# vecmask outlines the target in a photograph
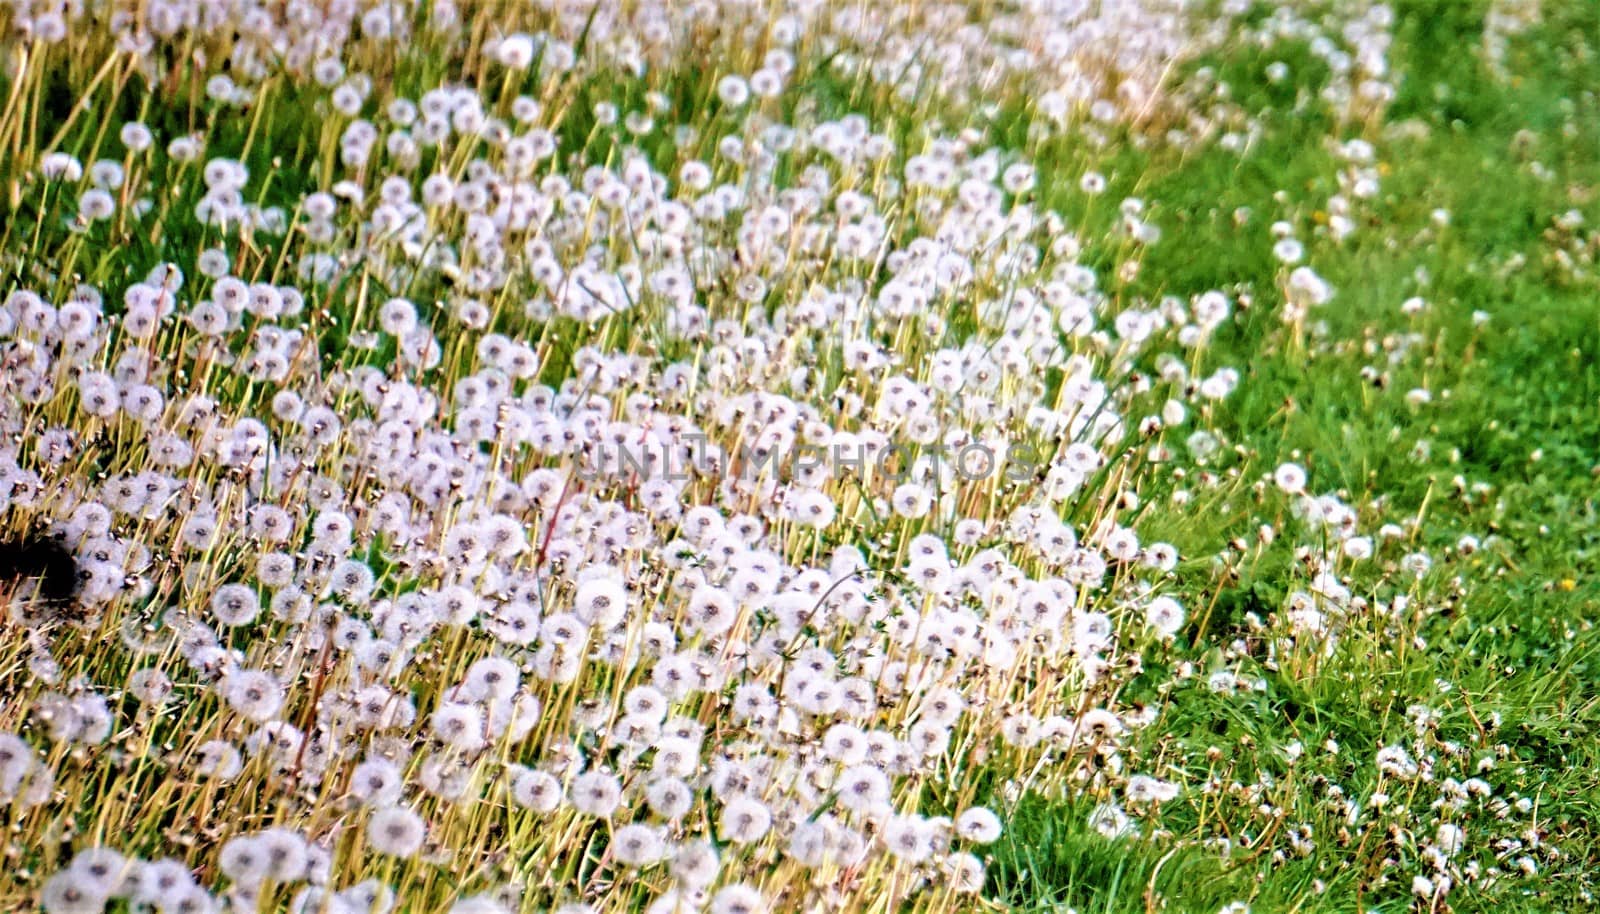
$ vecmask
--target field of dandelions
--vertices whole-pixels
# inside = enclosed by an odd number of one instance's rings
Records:
[[[665,2],[658,0],[2,0],[0,26],[0,534],[56,537],[80,563],[75,605],[41,602],[37,578],[0,582],[0,910],[182,914],[945,912],[1586,911],[1600,888],[1600,511],[1600,6],[1577,0],[1116,0]]]

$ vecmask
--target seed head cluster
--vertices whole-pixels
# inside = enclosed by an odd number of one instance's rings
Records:
[[[1309,459],[1243,475],[1224,415],[1248,368],[1216,359],[1212,344],[1252,307],[1282,319],[1284,344],[1333,347],[1319,316],[1341,293],[1312,267],[1314,246],[1357,235],[1382,177],[1370,142],[1343,140],[1325,236],[1284,220],[1258,242],[1281,267],[1278,289],[1194,288],[1149,297],[1126,291],[1164,234],[1159,205],[1091,162],[1114,142],[1248,151],[1254,126],[1205,69],[1178,79],[1167,66],[1213,47],[1240,5],[1205,23],[1168,2],[1010,4],[983,19],[951,4],[543,2],[510,9],[464,2],[8,3],[15,82],[30,97],[64,79],[83,101],[49,136],[0,117],[0,134],[28,138],[13,192],[38,212],[39,239],[24,259],[6,242],[0,326],[0,506],[8,524],[44,524],[76,565],[71,618],[35,618],[26,587],[10,593],[0,785],[12,824],[0,892],[59,914],[122,904],[159,912],[855,911],[887,899],[923,910],[968,909],[1016,804],[1029,795],[1071,802],[1106,840],[1178,840],[1222,854],[1306,855],[1334,837],[1304,823],[1335,809],[1344,829],[1396,842],[1394,880],[1426,880],[1429,893],[1542,865],[1541,848],[1515,837],[1530,809],[1495,786],[1493,753],[1437,738],[1427,706],[1407,711],[1413,730],[1361,758],[1335,745],[1274,748],[1251,760],[1150,738],[1168,703],[1190,692],[1243,709],[1263,700],[1266,670],[1308,676],[1345,639],[1414,628],[1434,605],[1421,587],[1438,561],[1386,507],[1321,489]],[[1317,103],[1341,126],[1379,116],[1394,94],[1384,63],[1392,14],[1378,4],[1327,22],[1282,7],[1255,28],[1263,45],[1304,40],[1337,77]],[[1224,621],[1200,581],[1283,536],[1295,558],[1286,602]],[[1253,541],[1186,556],[1148,516],[1231,510],[1224,499],[1274,517]],[[1283,785],[1319,754],[1381,775],[1384,791],[1358,797],[1322,775],[1302,807]],[[1046,192],[1036,154],[1069,145],[1092,163]],[[995,464],[965,473],[939,455],[979,446]],[[1164,808],[1212,809],[1199,826],[1166,824]],[[805,448],[830,460],[767,460]]]

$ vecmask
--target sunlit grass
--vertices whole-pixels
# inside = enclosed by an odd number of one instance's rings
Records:
[[[10,909],[412,911],[1460,910],[1588,902],[1595,856],[1592,678],[1597,456],[1594,189],[1593,11],[1552,5],[1523,27],[1512,4],[1219,4],[1178,14],[1157,2],[1065,15],[984,4],[741,6],[367,4],[182,12],[163,4],[66,21],[7,7],[0,117],[4,527],[60,535],[85,572],[72,618],[40,624],[17,581],[0,655],[0,787],[9,826],[0,902]]]

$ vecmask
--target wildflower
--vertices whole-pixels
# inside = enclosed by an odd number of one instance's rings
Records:
[[[605,629],[616,625],[625,617],[628,605],[626,589],[619,579],[608,576],[597,576],[580,585],[574,601],[573,612],[578,618],[595,627]]]
[[[520,673],[514,664],[506,658],[498,656],[488,656],[475,661],[468,669],[463,686],[467,697],[474,701],[508,698],[516,692],[520,678]]]
[[[1441,823],[1436,831],[1435,844],[1446,857],[1453,857],[1462,849],[1465,839],[1465,834],[1461,826],[1451,823]]]
[[[530,66],[536,52],[535,42],[530,36],[520,33],[515,33],[499,40],[495,48],[495,54],[502,65],[512,70],[523,70]]]
[[[727,75],[718,81],[716,88],[717,95],[723,104],[731,108],[737,108],[745,104],[749,97],[750,89],[748,82],[738,75]]]
[[[768,909],[766,900],[757,889],[742,883],[732,883],[721,888],[713,895],[709,908],[710,914],[764,914]]]
[[[447,914],[513,914],[513,908],[509,906],[500,898],[496,897],[494,893],[487,893],[459,898],[449,908]]]
[[[1100,803],[1091,813],[1088,825],[1106,838],[1115,839],[1134,833],[1135,829],[1129,818],[1119,805],[1112,803]]]
[[[941,862],[950,883],[952,890],[960,894],[974,894],[982,890],[985,883],[985,867],[981,859],[970,853],[963,852],[950,855]]]
[[[1304,247],[1299,241],[1291,237],[1286,237],[1277,241],[1273,248],[1274,257],[1283,263],[1288,264],[1296,263],[1301,260],[1304,254]]]
[[[307,841],[303,835],[291,829],[276,826],[257,833],[256,841],[268,860],[267,878],[280,883],[300,880],[308,875],[310,860]]]
[[[150,129],[141,122],[130,121],[123,124],[119,131],[119,139],[129,151],[138,153],[146,151],[153,145],[154,139]]]
[[[225,781],[235,778],[242,771],[243,765],[241,755],[236,747],[224,740],[212,740],[199,745],[193,756],[194,771],[199,775]]]
[[[414,857],[422,847],[426,831],[425,824],[419,815],[404,806],[393,805],[376,809],[369,818],[366,830],[367,841],[375,851],[387,855],[405,858]]]
[[[840,805],[845,808],[860,813],[889,801],[889,783],[885,774],[879,769],[868,764],[859,764],[846,769],[839,777],[835,787]]]
[[[295,560],[290,554],[281,552],[262,552],[256,561],[256,580],[264,587],[276,590],[292,585],[295,577]]]
[[[377,756],[367,758],[352,770],[349,785],[350,794],[364,805],[381,808],[394,806],[399,802],[404,784],[400,768],[391,760]]]
[[[645,791],[646,804],[652,813],[669,821],[679,820],[691,810],[695,795],[686,782],[676,777],[661,777],[649,783]]]
[[[1144,775],[1135,775],[1129,779],[1125,792],[1127,802],[1135,804],[1163,803],[1175,798],[1179,791],[1178,785]]]
[[[510,777],[510,791],[513,801],[522,808],[539,813],[551,813],[559,807],[563,800],[560,781],[549,773],[519,766],[511,766],[508,770]]]
[[[1173,598],[1166,596],[1153,598],[1146,606],[1145,615],[1146,624],[1164,638],[1174,637],[1184,624],[1185,616],[1182,606]]]
[[[135,868],[135,886],[130,898],[136,903],[170,906],[170,901],[188,890],[196,887],[193,875],[183,862],[174,858],[167,858],[162,860],[140,863]]]
[[[981,844],[989,844],[997,840],[1002,832],[1002,826],[998,816],[985,807],[971,807],[958,816],[955,823],[956,832],[962,839]]]
[[[1308,267],[1300,266],[1291,271],[1288,280],[1288,291],[1292,301],[1309,306],[1323,305],[1333,297],[1332,287]]]
[[[98,887],[78,873],[69,868],[52,876],[46,880],[40,892],[39,903],[45,914],[101,914],[109,900],[109,895],[97,890]]]
[[[40,172],[46,179],[63,181],[73,183],[81,179],[83,175],[83,168],[81,163],[74,157],[66,153],[55,152],[45,155],[40,161]]]
[[[384,332],[395,337],[406,337],[416,331],[418,318],[415,307],[410,301],[402,298],[393,298],[384,303],[379,310],[378,322]]]
[[[1291,495],[1301,494],[1304,490],[1307,481],[1305,471],[1299,465],[1292,463],[1284,463],[1279,466],[1273,475],[1274,482],[1280,490]]]
[[[690,601],[684,627],[690,632],[702,632],[709,636],[723,635],[732,628],[739,616],[738,608],[733,597],[725,590],[709,586],[697,587]]]
[[[439,704],[429,720],[435,737],[452,748],[464,752],[474,752],[486,746],[485,725],[481,710],[475,705],[452,702]]]
[[[652,865],[662,859],[666,851],[666,846],[659,831],[651,826],[640,824],[631,824],[618,829],[612,834],[609,846],[615,857],[624,865],[639,867]]]
[[[606,818],[613,814],[621,803],[621,785],[614,775],[601,771],[592,771],[580,775],[574,779],[568,791],[568,796],[574,807],[582,814],[599,818]]]
[[[923,486],[913,483],[906,483],[896,487],[892,500],[893,509],[897,515],[913,519],[925,516],[931,508],[933,503],[932,497]]]
[[[733,797],[724,807],[719,821],[718,838],[722,841],[737,844],[752,843],[761,839],[771,827],[772,818],[770,810],[759,800],[749,797]]]
[[[1401,558],[1400,565],[1403,570],[1419,578],[1427,574],[1431,567],[1433,561],[1425,552],[1412,552]]]
[[[240,670],[229,675],[222,683],[222,692],[230,707],[244,718],[259,723],[272,719],[282,707],[285,699],[285,688],[270,672],[253,670]]]
[[[234,883],[247,887],[257,887],[268,877],[271,864],[270,858],[258,837],[254,835],[238,835],[225,842],[219,853],[219,869]]]
[[[253,588],[243,584],[226,584],[218,588],[211,601],[212,614],[224,625],[235,627],[249,624],[254,621],[261,609],[259,599]]]
[[[934,852],[930,833],[924,820],[916,816],[893,816],[885,825],[882,834],[882,840],[889,853],[898,859],[912,863],[920,862],[928,858]]]
[[[1362,561],[1371,557],[1374,550],[1373,542],[1370,537],[1361,536],[1349,538],[1343,541],[1340,547],[1345,556],[1355,561]]]
[[[687,886],[694,888],[706,888],[715,881],[719,873],[720,863],[716,848],[710,841],[703,839],[691,839],[680,844],[670,863],[670,871],[673,878]]]
[[[417,781],[424,791],[436,797],[446,800],[461,800],[473,786],[474,767],[471,760],[451,753],[435,753],[428,756],[419,767]]]
[[[109,218],[115,213],[116,207],[115,198],[104,189],[96,188],[85,191],[81,196],[79,202],[79,214],[86,222],[95,222]]]

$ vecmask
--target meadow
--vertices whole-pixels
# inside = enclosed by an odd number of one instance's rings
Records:
[[[0,910],[174,914],[949,912],[1500,912],[1590,910],[1600,889],[1600,507],[1600,5],[1576,0],[973,0],[966,2],[555,0],[0,0],[0,539],[58,543],[78,566],[70,602],[27,573],[0,583]]]

